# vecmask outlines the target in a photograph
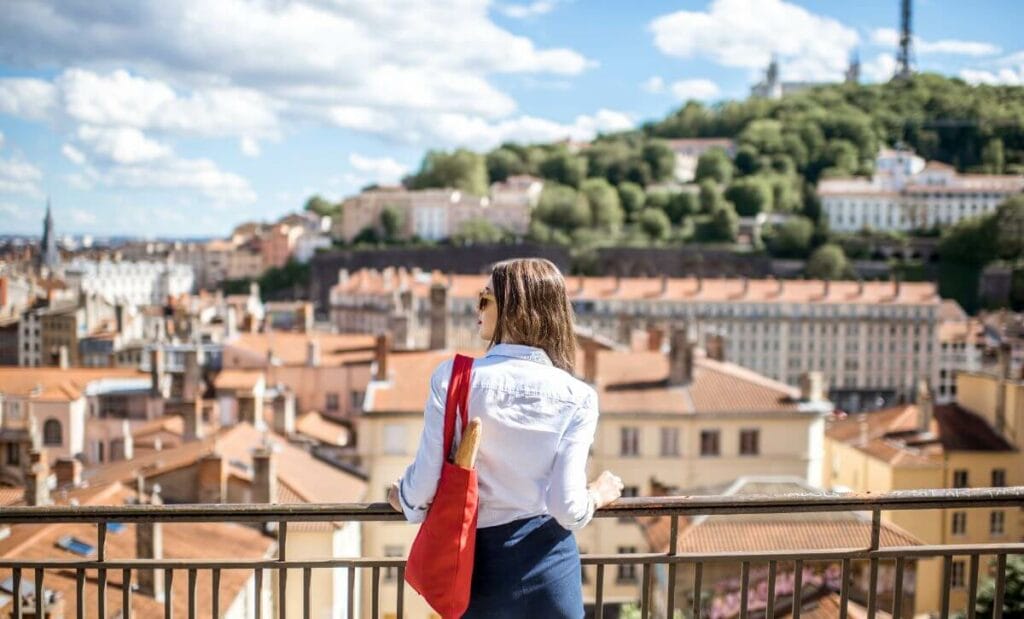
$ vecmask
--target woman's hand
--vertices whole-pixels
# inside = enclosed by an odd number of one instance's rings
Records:
[[[589,484],[588,489],[594,492],[596,500],[596,508],[602,507],[616,500],[622,495],[623,483],[621,479],[606,469],[601,473],[597,479]]]
[[[398,483],[396,480],[389,489],[387,495],[387,501],[396,511],[401,512],[403,511],[398,497],[399,488],[398,487]]]

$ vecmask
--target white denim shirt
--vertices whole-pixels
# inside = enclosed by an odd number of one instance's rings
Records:
[[[553,365],[544,350],[524,345],[498,344],[474,362],[470,381],[468,419],[481,418],[482,432],[477,462],[479,493],[478,528],[488,527],[549,513],[566,529],[575,530],[587,525],[594,513],[594,503],[587,489],[586,466],[598,419],[598,397],[593,388]],[[447,391],[453,360],[442,362],[431,377],[431,390],[425,407],[423,431],[416,457],[399,482],[399,499],[408,521],[422,522],[436,491],[442,463],[443,424]],[[457,419],[454,451],[461,435],[461,424]]]

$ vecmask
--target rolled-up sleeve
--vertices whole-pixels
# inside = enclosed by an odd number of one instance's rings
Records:
[[[433,373],[430,383],[430,390],[425,407],[423,418],[423,429],[415,459],[407,468],[398,483],[398,495],[400,504],[407,520],[413,523],[421,523],[426,517],[427,510],[435,495],[443,462],[443,429],[447,387],[453,363],[449,360],[441,364]]]
[[[590,449],[595,437],[598,417],[598,407],[596,393],[591,392],[581,406],[576,410],[570,423],[558,446],[546,498],[548,510],[560,525],[569,530],[577,530],[589,523],[594,514],[595,505],[587,488],[586,467]]]

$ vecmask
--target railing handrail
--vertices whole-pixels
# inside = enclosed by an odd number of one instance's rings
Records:
[[[865,493],[712,496],[678,496],[623,498],[597,511],[596,517],[626,517],[672,515],[694,515],[899,510],[1024,506],[1024,486],[996,488],[909,490],[877,494]],[[403,520],[403,515],[395,511],[386,503],[334,503],[330,504],[201,504],[86,506],[17,506],[0,509],[0,524],[80,522],[199,522],[228,520],[237,522],[318,521],[376,521]]]

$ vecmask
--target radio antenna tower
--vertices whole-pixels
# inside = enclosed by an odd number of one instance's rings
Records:
[[[912,28],[911,24],[912,14],[911,0],[901,0],[901,30],[898,55],[897,60],[897,67],[893,78],[900,80],[909,79],[912,75],[911,60],[912,34]]]

